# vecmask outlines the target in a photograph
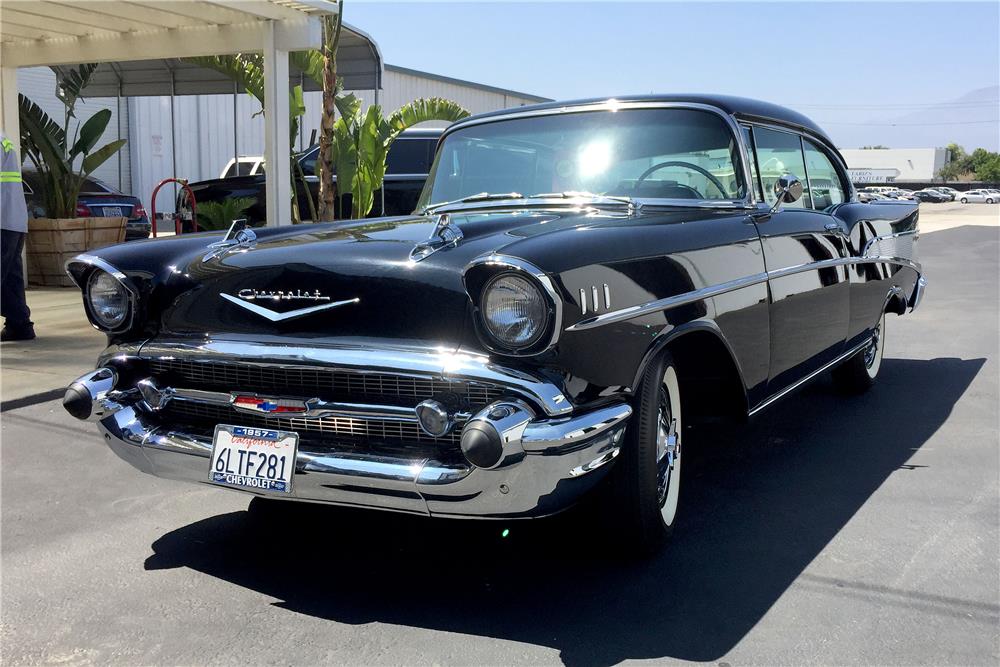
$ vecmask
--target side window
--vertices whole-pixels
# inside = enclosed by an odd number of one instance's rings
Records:
[[[386,173],[395,174],[425,174],[429,172],[433,156],[434,142],[424,139],[409,139],[399,138],[391,144],[388,152]]]
[[[836,168],[826,154],[810,141],[804,138],[805,155],[809,190],[813,206],[816,210],[823,210],[845,201],[845,195],[842,182]]]
[[[805,187],[807,181],[801,141],[797,134],[760,127],[755,127],[753,131],[757,156],[759,174],[763,190],[764,199],[768,205],[773,205],[777,200],[774,190],[774,184],[781,176],[787,173],[799,178]],[[784,208],[811,208],[811,202],[808,191],[804,188],[804,196],[795,202],[784,204]]]

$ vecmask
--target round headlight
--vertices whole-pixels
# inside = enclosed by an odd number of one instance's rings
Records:
[[[97,270],[91,275],[88,286],[88,296],[90,311],[97,325],[106,329],[113,330],[121,326],[128,316],[130,307],[128,295],[125,286],[111,275],[103,270]]]
[[[536,342],[544,332],[546,327],[549,307],[544,296],[538,287],[529,279],[513,273],[504,273],[495,277],[484,287],[481,303],[482,318],[488,333],[502,346],[513,349],[525,348]]]

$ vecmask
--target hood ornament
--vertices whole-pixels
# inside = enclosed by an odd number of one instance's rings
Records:
[[[224,240],[207,245],[210,250],[202,259],[203,263],[222,256],[228,253],[237,250],[247,251],[255,246],[257,237],[255,233],[250,227],[247,219],[235,219],[223,239]]]
[[[239,290],[236,296],[220,292],[220,296],[228,301],[272,322],[280,322],[295,319],[318,312],[346,305],[360,302],[360,298],[356,298],[333,302],[330,301],[330,297],[322,295],[317,289],[311,292],[299,290],[291,291],[263,291],[250,288]],[[282,312],[272,310],[253,302],[262,300],[279,302],[293,300],[300,300],[316,302],[327,302],[294,310]]]
[[[444,248],[457,246],[464,236],[460,228],[452,222],[449,214],[443,213],[438,216],[436,224],[430,238],[417,244],[410,253],[410,261],[418,262],[439,250]]]

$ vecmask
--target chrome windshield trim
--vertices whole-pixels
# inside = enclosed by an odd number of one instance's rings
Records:
[[[743,135],[738,122],[732,115],[713,105],[691,102],[621,101],[612,98],[601,102],[525,111],[515,111],[487,117],[475,117],[458,121],[447,128],[442,134],[438,142],[438,153],[449,135],[458,130],[478,125],[522,118],[605,111],[612,112],[623,110],[648,109],[685,109],[705,111],[720,117],[728,126],[737,149],[741,183],[744,189],[744,197],[738,200],[719,200],[739,203],[731,208],[752,208],[754,204],[753,189],[750,185],[750,167]],[[647,200],[652,204],[658,201],[710,202],[713,200]],[[518,200],[522,206],[531,200]],[[644,200],[635,199],[637,204]],[[433,166],[430,173],[434,173]],[[717,206],[718,202],[710,206]]]
[[[590,209],[618,208],[640,212],[645,208],[668,207],[731,210],[741,210],[754,208],[742,200],[709,200],[658,198],[633,198],[631,203],[611,201],[601,197],[583,197],[579,198],[522,198],[467,202],[449,202],[429,205],[425,210],[435,213],[442,213],[462,211],[480,211],[531,208],[547,208],[557,210],[567,208],[579,210]]]
[[[574,408],[558,386],[527,373],[499,365],[484,354],[456,351],[450,348],[392,347],[376,341],[327,346],[210,339],[194,342],[189,339],[155,339],[142,346],[139,356],[144,359],[154,359],[216,362],[288,368],[310,368],[323,367],[357,373],[377,373],[415,377],[428,377],[454,381],[476,382],[506,387],[532,400],[551,417],[571,413]]]

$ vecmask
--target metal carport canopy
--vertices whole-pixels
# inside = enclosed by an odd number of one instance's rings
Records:
[[[0,8],[0,125],[15,143],[19,138],[16,68],[34,66],[57,66],[89,62],[104,63],[85,94],[95,96],[233,93],[233,82],[217,73],[178,61],[182,57],[262,51],[265,69],[265,154],[272,186],[267,189],[267,224],[291,224],[290,161],[274,157],[290,155],[288,81],[299,81],[298,73],[289,71],[288,52],[320,47],[322,30],[320,16],[337,13],[337,5],[330,0],[76,0],[72,2],[44,0],[4,0]],[[376,44],[362,32],[345,25],[337,69],[348,89],[381,88],[382,61]]]

